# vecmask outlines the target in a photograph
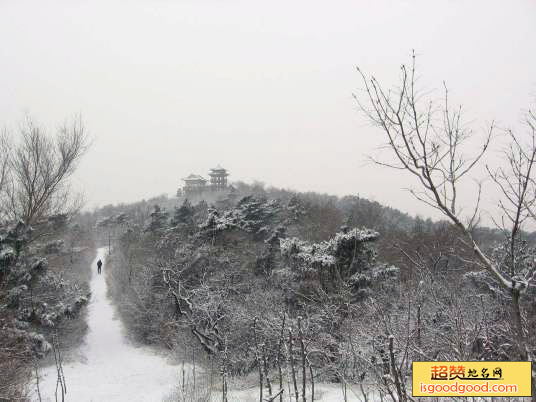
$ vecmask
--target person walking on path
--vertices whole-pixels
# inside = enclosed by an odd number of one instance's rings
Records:
[[[101,268],[103,264],[101,260],[99,259],[97,263],[97,268],[98,274],[101,274]]]

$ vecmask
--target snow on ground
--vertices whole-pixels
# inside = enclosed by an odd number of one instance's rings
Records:
[[[105,248],[100,248],[91,267],[92,275],[90,286],[92,296],[88,308],[88,333],[80,352],[82,358],[74,362],[64,363],[63,367],[67,388],[66,401],[84,402],[145,401],[160,401],[176,386],[179,375],[179,367],[170,364],[152,349],[135,347],[126,340],[122,323],[115,317],[113,305],[106,295],[106,283],[104,277],[106,269]],[[40,389],[43,402],[56,400],[55,394],[57,375],[55,365],[40,370]],[[96,261],[100,258],[103,262],[103,275],[97,275]],[[38,401],[37,395],[34,390],[33,400]],[[61,390],[59,396],[57,400],[61,400]]]
[[[181,381],[181,365],[172,365],[150,348],[136,347],[127,341],[121,321],[115,317],[114,308],[106,295],[106,283],[104,277],[106,269],[105,248],[100,248],[91,266],[92,278],[90,283],[91,297],[88,307],[88,333],[84,344],[78,354],[80,356],[76,361],[64,363],[63,367],[67,388],[65,401],[82,402],[137,402],[160,402],[168,397]],[[39,370],[42,402],[56,401],[55,394],[57,378],[56,366],[50,366]],[[336,402],[344,400],[341,387],[334,384],[316,384],[315,401]],[[258,387],[242,390],[229,390],[229,400],[233,402],[246,402],[258,400]],[[362,401],[357,390],[348,390],[347,401]],[[96,265],[99,258],[103,261],[103,274],[98,276]],[[211,399],[215,401],[221,400],[220,392],[213,389]],[[33,389],[33,401],[39,401],[35,388]],[[58,387],[58,400],[61,400],[61,392]],[[368,400],[378,400],[370,394]],[[288,394],[283,399],[288,402]]]

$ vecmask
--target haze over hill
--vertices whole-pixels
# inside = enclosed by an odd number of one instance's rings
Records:
[[[528,0],[519,0],[507,6],[501,1],[342,1],[334,3],[311,2],[203,1],[95,1],[90,3],[54,1],[45,2],[23,1],[0,3],[0,36],[8,38],[1,47],[0,102],[1,124],[15,129],[26,110],[51,129],[68,114],[81,113],[95,141],[75,178],[78,187],[85,190],[88,206],[135,201],[166,192],[173,194],[181,179],[190,173],[205,174],[208,168],[220,162],[232,172],[231,180],[259,180],[280,187],[342,195],[358,193],[414,214],[432,215],[436,213],[415,201],[401,189],[412,182],[363,163],[380,143],[380,135],[359,114],[350,94],[360,88],[355,64],[395,84],[399,64],[406,61],[413,47],[419,55],[421,84],[427,88],[440,90],[442,79],[448,82],[454,102],[465,104],[468,118],[478,131],[494,118],[503,125],[518,126],[521,110],[528,107],[535,88],[536,54],[534,45],[536,4]],[[496,201],[492,192],[485,194],[485,204]]]

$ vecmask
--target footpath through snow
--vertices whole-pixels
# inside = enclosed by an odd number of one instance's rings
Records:
[[[106,284],[104,276],[107,268],[105,248],[100,248],[91,266],[92,278],[90,283],[91,297],[88,307],[88,333],[79,355],[82,357],[75,361],[63,364],[63,368],[67,390],[64,401],[73,402],[137,402],[160,402],[171,394],[179,384],[181,368],[179,365],[172,365],[149,348],[132,346],[125,337],[123,326],[119,319],[115,317],[114,308],[106,295]],[[56,366],[50,366],[39,370],[40,382],[40,390],[42,402],[57,401],[55,396],[57,377]],[[340,387],[332,384],[317,384],[315,401],[330,402],[338,402],[344,400]],[[258,388],[252,388],[245,390],[230,390],[229,400],[235,402],[246,402],[258,400]],[[97,259],[103,260],[103,274],[97,275]],[[354,393],[350,392],[347,401],[362,401]],[[219,392],[213,390],[211,400],[222,400]],[[39,402],[34,382],[32,399]],[[374,401],[378,399],[371,394],[368,401]],[[61,401],[61,391],[58,386],[58,401]]]
[[[107,268],[105,257],[105,248],[100,248],[91,267],[92,277],[90,284],[91,298],[88,308],[88,332],[85,342],[80,351],[83,361],[79,361],[63,364],[67,392],[65,400],[74,402],[155,401],[159,402],[176,387],[179,377],[179,366],[170,365],[167,361],[148,348],[134,347],[125,338],[122,324],[119,319],[114,317],[114,309],[106,295],[106,284],[104,276]],[[57,376],[55,365],[40,370],[40,389],[42,401],[56,401],[55,395]],[[96,264],[99,258],[103,261],[103,273],[98,276]],[[58,387],[58,400],[61,401],[61,391]],[[39,400],[35,390],[33,400]]]

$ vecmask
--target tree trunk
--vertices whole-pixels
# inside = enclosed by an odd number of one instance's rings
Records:
[[[532,361],[528,348],[527,341],[524,329],[521,310],[520,303],[520,290],[513,286],[512,293],[512,309],[515,331],[515,339],[520,360],[525,361]],[[532,367],[531,377],[532,375],[532,396],[531,398],[532,402],[536,402],[536,370]]]

